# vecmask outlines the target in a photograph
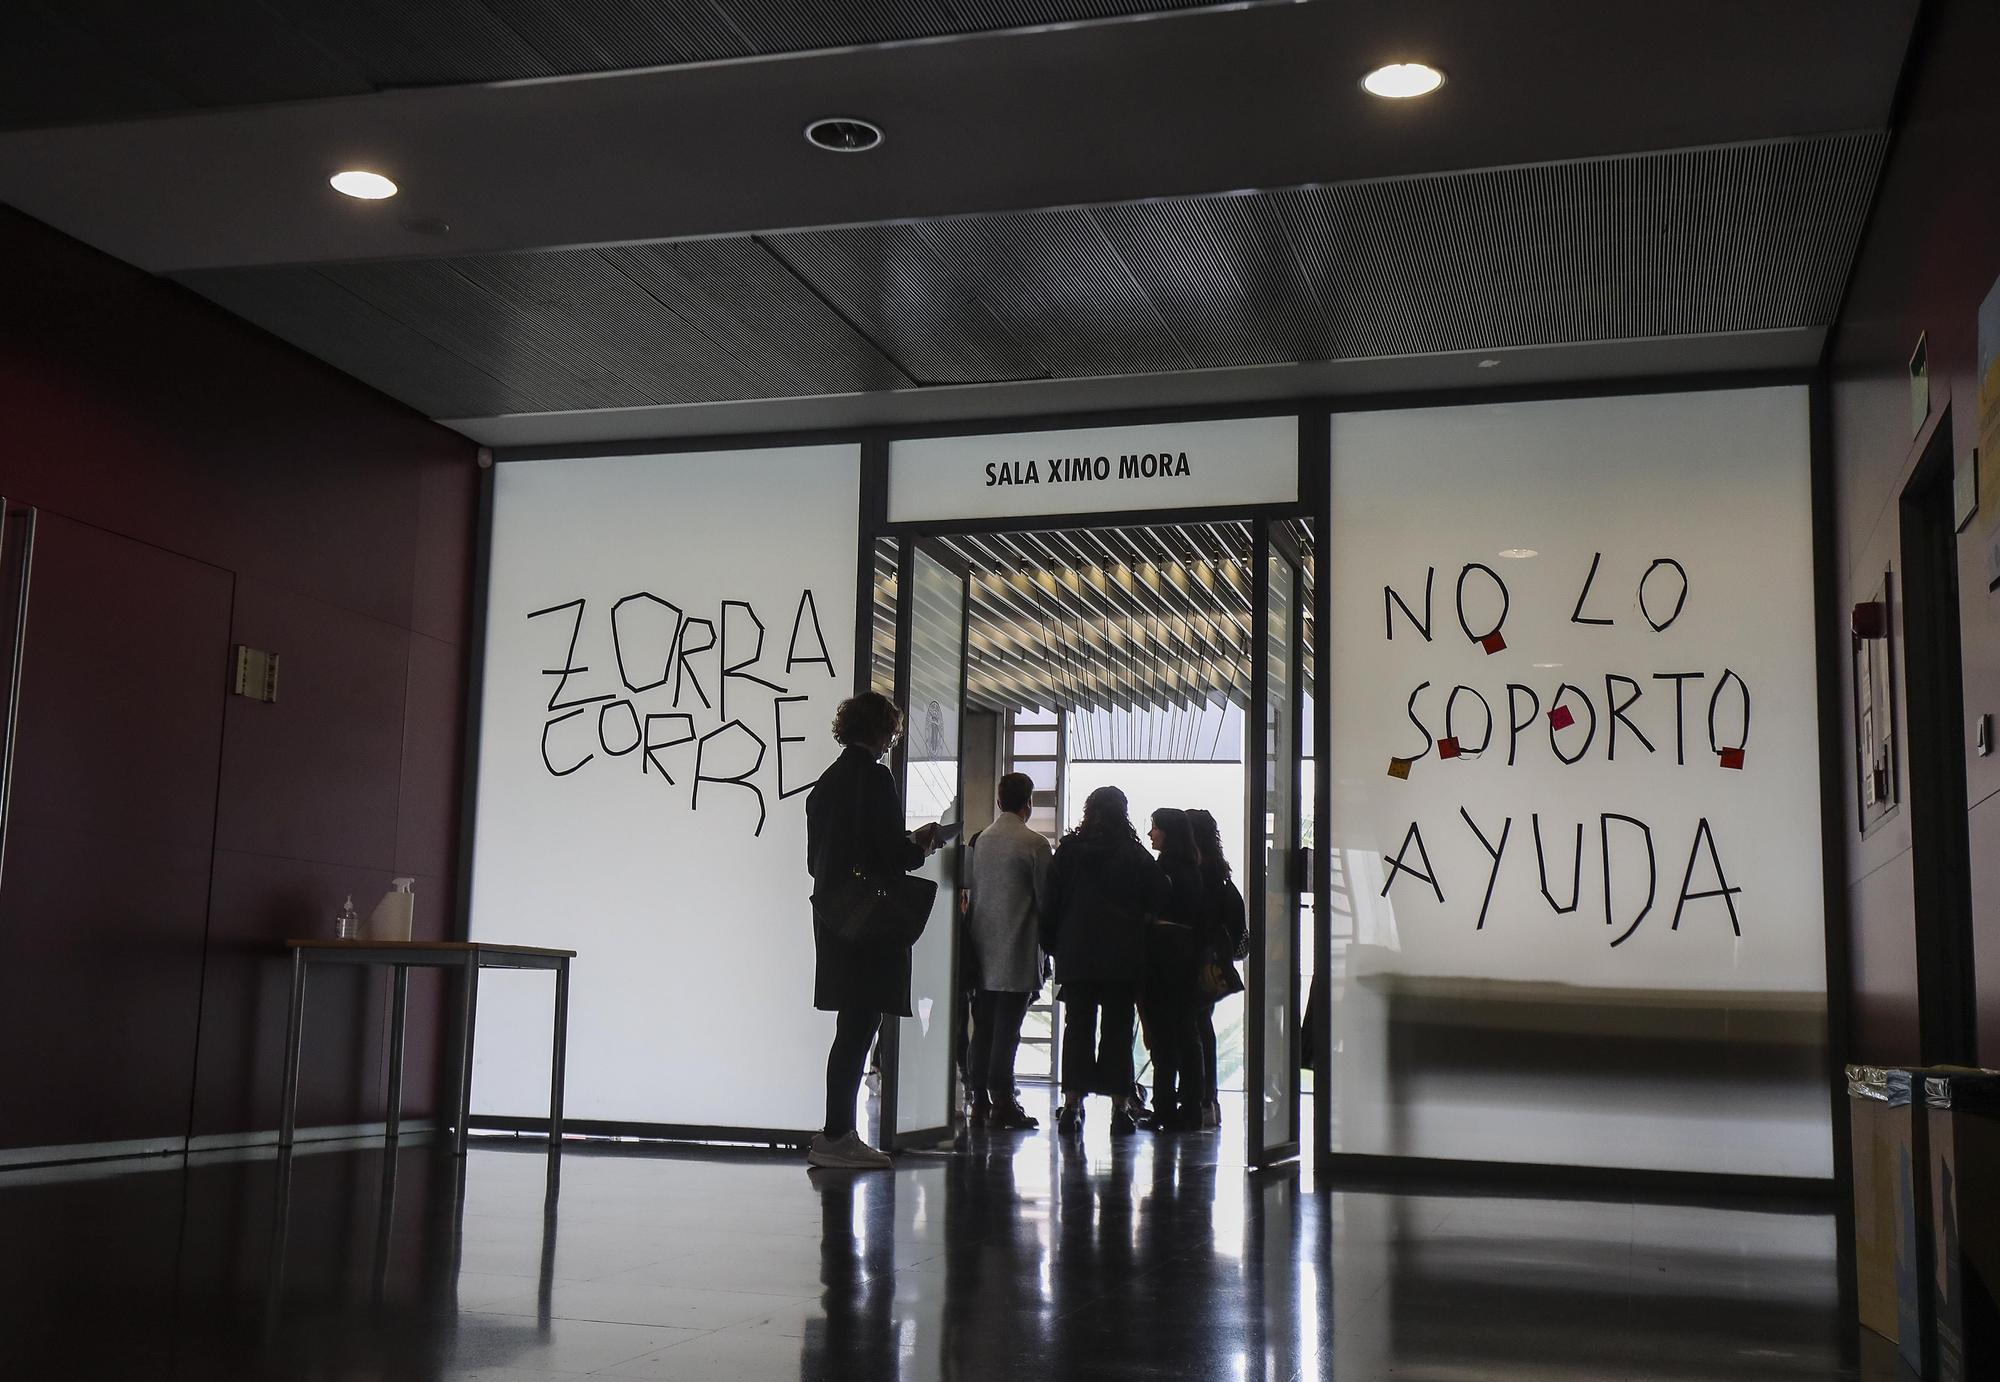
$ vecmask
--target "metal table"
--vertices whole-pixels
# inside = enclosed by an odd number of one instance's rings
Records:
[[[457,971],[461,977],[454,1064],[455,1090],[451,1103],[454,1154],[464,1155],[471,1089],[479,969],[550,969],[556,974],[549,1125],[552,1150],[561,1143],[570,961],[575,951],[473,942],[295,939],[287,941],[292,957],[292,977],[279,1146],[290,1147],[294,1140],[307,973],[313,964],[382,965],[394,968],[394,987],[386,1136],[399,1137],[409,968],[420,967]]]

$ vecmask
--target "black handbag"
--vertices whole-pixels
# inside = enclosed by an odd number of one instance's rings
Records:
[[[939,888],[934,880],[908,874],[884,879],[870,878],[856,871],[813,898],[837,938],[850,945],[913,947],[925,929]]]
[[[923,933],[934,905],[938,885],[934,880],[905,874],[873,879],[857,868],[812,896],[813,905],[835,937],[846,944],[875,947],[912,947]],[[860,820],[863,778],[856,776],[855,819]]]

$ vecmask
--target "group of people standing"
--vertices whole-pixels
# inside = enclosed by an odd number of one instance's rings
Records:
[[[1247,920],[1214,817],[1206,811],[1162,808],[1151,815],[1149,852],[1137,836],[1124,792],[1108,785],[1089,794],[1080,823],[1053,848],[1028,825],[1034,785],[1024,774],[1008,774],[998,782],[996,820],[970,842],[962,902],[965,986],[971,991],[971,1022],[962,1064],[973,1126],[1032,1129],[1038,1123],[1018,1103],[1013,1070],[1026,1010],[1052,970],[1064,1011],[1058,1133],[1072,1137],[1082,1132],[1087,1094],[1109,1097],[1111,1133],[1194,1131],[1219,1125],[1213,1005],[1244,986],[1233,963],[1247,954]],[[841,704],[832,727],[844,750],[807,796],[808,862],[815,884],[815,1007],[836,1013],[836,1034],[828,1057],[826,1121],[808,1153],[811,1165],[856,1169],[887,1166],[889,1158],[860,1139],[853,1119],[867,1053],[883,1015],[909,1016],[910,946],[847,939],[819,900],[850,875],[885,878],[915,870],[939,843],[934,826],[907,832],[893,777],[880,760],[901,734],[902,713],[888,697],[866,692]],[[1154,1109],[1145,1115],[1134,1076],[1134,1021],[1153,1059]]]
[[[1206,810],[1156,809],[1150,819],[1151,855],[1139,842],[1124,792],[1106,785],[1087,796],[1081,821],[1054,849],[1039,929],[1041,945],[1051,956],[1064,1016],[1058,1133],[1075,1136],[1083,1127],[1087,1094],[1111,1099],[1110,1132],[1124,1136],[1143,1126],[1162,1132],[1194,1131],[1219,1125],[1213,1004],[1244,987],[1233,963],[1247,952],[1247,920],[1214,817]],[[1142,1124],[1134,1077],[1133,1032],[1135,1017],[1154,1065],[1154,1107]]]

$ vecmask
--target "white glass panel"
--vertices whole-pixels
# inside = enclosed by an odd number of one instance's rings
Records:
[[[1296,905],[1291,868],[1298,819],[1297,728],[1291,707],[1294,676],[1294,571],[1289,561],[1273,553],[1267,567],[1269,614],[1265,654],[1269,678],[1267,700],[1262,712],[1266,738],[1264,847],[1265,873],[1263,992],[1260,996],[1263,1049],[1263,1088],[1261,1092],[1261,1139],[1265,1149],[1278,1147],[1296,1140],[1296,1068],[1291,1048],[1297,1015],[1292,1006],[1296,960]]]
[[[960,709],[962,700],[964,604],[962,577],[920,549],[915,553],[906,738],[906,818],[911,829],[930,821],[960,821]],[[922,873],[940,883],[932,917],[913,955],[912,1016],[900,1022],[895,1130],[900,1133],[942,1127],[950,1122],[953,1093],[952,1013],[954,909],[958,890],[958,846],[940,849],[925,862]]]
[[[1360,1153],[1812,1177],[1832,1174],[1824,1048],[1825,976],[1808,392],[1793,386],[1339,414],[1333,420],[1331,478],[1331,814],[1320,830],[1331,853],[1335,1069],[1317,1096],[1334,1098],[1335,1149]],[[1558,702],[1573,724],[1549,721]],[[1742,747],[1740,768],[1719,752]]]
[[[566,1112],[583,1119],[797,1129],[819,1124],[831,1016],[812,1009],[813,968],[803,810],[806,789],[837,751],[827,731],[836,704],[854,688],[858,448],[826,447],[503,463],[496,469],[471,918],[473,939],[574,949]],[[546,1115],[550,989],[542,982],[482,983],[474,1112],[527,1118]]]

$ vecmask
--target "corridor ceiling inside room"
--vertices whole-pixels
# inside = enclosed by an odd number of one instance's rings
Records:
[[[96,0],[13,0],[0,39],[0,200],[140,266],[179,281],[482,442],[546,443],[1811,365],[1833,318],[1874,187],[1916,0],[1769,0],[1753,5],[1578,6],[1565,0],[1199,5],[1088,0],[887,0],[829,7],[777,0],[448,0],[233,0],[140,8]],[[1384,103],[1358,87],[1370,66],[1419,55],[1450,75],[1433,97]],[[879,150],[840,156],[809,147],[802,128],[821,115],[862,115],[888,132]],[[354,203],[326,186],[346,166],[387,171],[404,191],[386,202]]]

